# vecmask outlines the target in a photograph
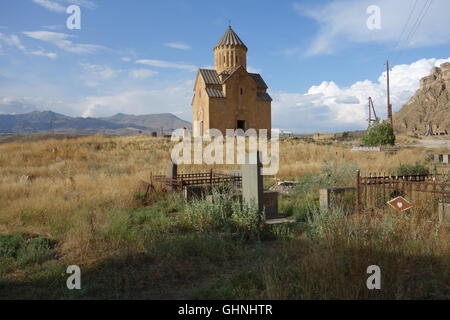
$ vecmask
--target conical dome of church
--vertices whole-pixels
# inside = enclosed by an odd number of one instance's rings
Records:
[[[246,55],[248,50],[243,42],[230,26],[229,26],[225,33],[222,37],[218,42],[214,48],[215,64],[215,68],[219,74],[224,71],[230,73],[234,71],[237,67],[242,66],[245,68],[247,67],[247,59]]]
[[[229,26],[226,32],[225,33],[216,45],[215,48],[216,48],[220,46],[228,46],[226,45],[233,46],[242,46],[246,48],[247,50],[247,48],[243,42],[230,26]]]

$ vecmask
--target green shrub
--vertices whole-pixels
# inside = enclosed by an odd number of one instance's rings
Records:
[[[378,118],[377,121],[374,125],[369,126],[364,137],[362,138],[362,142],[364,146],[371,147],[389,145],[395,145],[396,138],[392,126],[387,122],[382,122],[381,124]]]
[[[293,216],[296,220],[305,222],[312,213],[316,212],[319,208],[319,190],[322,188],[341,186],[340,187],[350,186],[354,184],[354,180],[355,174],[358,168],[355,164],[350,163],[341,165],[336,165],[332,163],[326,163],[322,168],[320,174],[307,174],[300,178],[296,187],[290,194],[281,197],[280,206],[280,213],[287,214]],[[353,205],[354,201],[350,198],[344,200],[350,204]],[[345,207],[346,203],[343,204]]]
[[[423,175],[428,174],[430,173],[429,169],[425,166],[419,163],[414,164],[416,165],[403,164],[396,168],[394,174],[399,176],[416,175]]]
[[[0,235],[0,258],[13,257],[14,259],[17,255],[17,253],[22,246],[24,241],[22,234],[19,234],[15,235]]]
[[[233,189],[228,189],[224,190],[214,190],[211,196],[207,198],[195,199],[188,203],[185,208],[185,218],[187,222],[194,230],[201,231],[221,231],[231,233],[237,236],[254,239],[258,237],[264,225],[264,213],[257,210],[254,205],[248,205],[242,202],[236,197]]]
[[[234,232],[242,237],[255,240],[255,239],[259,239],[260,233],[264,230],[265,224],[265,215],[263,211],[259,211],[257,207],[253,203],[249,205],[245,203],[233,202],[233,212],[231,218],[233,230]]]
[[[20,266],[24,266],[28,264],[37,263],[42,263],[46,261],[50,260],[55,257],[55,251],[56,241],[43,237],[38,237],[32,239],[28,241],[27,245],[22,247],[18,252],[17,257],[17,264]]]
[[[8,264],[23,267],[29,264],[38,263],[42,263],[55,257],[55,249],[57,242],[42,236],[36,237],[23,233],[21,233],[14,235],[0,235],[0,260],[4,261],[8,261]]]

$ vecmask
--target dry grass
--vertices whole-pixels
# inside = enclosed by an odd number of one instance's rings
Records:
[[[58,260],[91,266],[102,264],[108,259],[119,256],[126,261],[130,255],[139,261],[140,253],[156,250],[155,244],[160,241],[156,235],[167,232],[183,232],[183,225],[175,225],[166,214],[156,215],[146,227],[132,220],[135,213],[129,214],[130,210],[139,207],[134,198],[139,180],[149,180],[152,172],[164,172],[173,144],[166,138],[89,136],[69,139],[46,139],[35,141],[8,142],[0,144],[0,234],[13,234],[24,232],[45,236],[58,241]],[[337,143],[310,143],[296,139],[280,141],[280,170],[276,178],[297,179],[312,172],[319,173],[325,164],[335,166],[352,163],[364,171],[383,172],[402,164],[413,164],[417,162],[426,162],[427,156],[425,149],[405,148],[393,154],[375,152],[367,153],[352,152],[349,145]],[[276,288],[278,281],[267,268],[267,291],[259,294],[265,297],[311,297],[302,291],[280,292]],[[181,238],[166,239],[169,243],[176,242],[182,248],[177,254],[183,262],[187,257],[184,250],[193,250],[205,242],[194,237],[192,247]],[[320,252],[310,253],[308,258],[320,265]],[[199,259],[209,254],[214,256],[212,246],[210,251],[202,249]],[[297,254],[291,253],[288,245],[286,253],[295,264]],[[183,169],[202,170],[206,167],[187,166]],[[191,265],[193,274],[197,274],[195,260]],[[20,279],[20,275],[14,272],[8,276]],[[165,281],[172,276],[165,273],[161,281]],[[23,181],[22,176],[31,176],[31,181]],[[161,210],[166,210],[171,205],[169,200]],[[174,256],[169,256],[169,265],[173,265]],[[218,240],[227,249],[229,243]],[[219,266],[203,266],[216,270]],[[437,250],[427,253],[441,255]],[[343,239],[333,239],[334,245]],[[448,251],[448,239],[443,248]],[[307,268],[299,262],[298,267]],[[350,293],[342,292],[348,298]],[[152,270],[160,272],[155,266]],[[244,259],[252,259],[250,255]],[[155,234],[154,228],[159,228]],[[118,277],[126,276],[121,273]]]
[[[0,145],[0,216],[1,232],[13,233],[19,231],[24,231],[46,235],[63,240],[69,247],[81,243],[79,238],[85,236],[87,224],[94,220],[101,226],[105,210],[129,208],[133,206],[133,195],[139,180],[149,180],[151,172],[163,172],[170,154],[172,144],[169,140],[141,137],[121,137],[90,136],[74,139],[48,139],[40,141],[4,143]],[[425,153],[419,149],[405,149],[395,154],[351,152],[349,146],[335,144],[331,145],[319,145],[298,140],[282,140],[280,147],[281,162],[278,178],[297,178],[309,172],[319,172],[325,163],[332,163],[337,165],[352,162],[364,170],[381,172],[404,163],[413,163],[425,160]],[[32,176],[34,180],[30,182],[20,181],[23,175]]]

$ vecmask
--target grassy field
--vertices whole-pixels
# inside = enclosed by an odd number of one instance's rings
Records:
[[[252,208],[240,208],[230,197],[218,195],[214,204],[200,200],[188,204],[177,194],[156,194],[142,202],[137,191],[139,180],[149,180],[152,172],[163,172],[172,146],[169,140],[143,137],[112,137],[102,136],[68,137],[36,136],[20,140],[9,138],[0,143],[0,299],[28,298],[73,299],[105,298],[110,299],[236,299],[450,299],[450,232],[438,224],[436,215],[408,215],[386,211],[383,215],[359,216],[320,211],[318,207],[318,188],[331,185],[352,186],[357,168],[367,172],[389,172],[404,164],[430,164],[430,150],[404,147],[397,153],[351,153],[349,144],[326,141],[316,142],[300,139],[282,140],[280,147],[280,170],[277,176],[266,178],[265,184],[270,185],[277,179],[296,180],[301,183],[292,194],[281,198],[280,210],[293,216],[298,222],[290,225],[266,226]],[[371,291],[366,288],[367,267],[374,264],[382,268],[382,290]],[[66,289],[67,265],[80,265],[82,272],[82,290]],[[415,143],[403,137],[399,142],[404,145]]]

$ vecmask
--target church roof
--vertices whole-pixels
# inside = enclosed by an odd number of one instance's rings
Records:
[[[272,101],[272,99],[270,95],[268,93],[264,92],[257,92],[257,99],[259,100],[268,101]]]
[[[222,90],[220,89],[209,87],[208,88],[207,86],[206,91],[209,97],[216,98],[225,98],[225,96]]]
[[[217,71],[212,69],[199,69],[199,71],[205,81],[205,82],[207,85],[214,84],[220,85],[222,84],[219,78]]]
[[[216,45],[216,47],[225,45],[229,45],[242,46],[246,48],[247,50],[247,48],[243,42],[239,37],[233,30],[230,25],[229,27],[225,33]]]
[[[257,84],[257,87],[260,88],[264,89],[268,89],[268,87],[264,80],[263,79],[260,74],[254,73],[249,73],[253,78]]]
[[[216,70],[212,69],[199,69],[199,71],[204,80],[207,85],[222,85],[223,83],[220,79],[218,74]],[[255,81],[257,85],[257,88],[264,89],[268,89],[268,87],[263,79],[260,74],[254,73],[249,73],[249,74]],[[224,80],[226,81],[233,73],[227,73],[225,72],[228,77]],[[235,72],[241,67],[239,67],[233,72]]]

